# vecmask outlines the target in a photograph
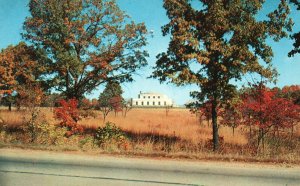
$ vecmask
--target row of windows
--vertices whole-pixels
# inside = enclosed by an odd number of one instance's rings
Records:
[[[147,96],[143,96],[143,97],[145,100]],[[148,99],[152,98],[150,97],[152,96],[148,96]],[[160,96],[157,96],[157,98],[160,99]],[[156,96],[153,96],[154,100],[156,97]],[[138,98],[142,97],[140,96],[139,94]]]
[[[161,102],[157,102],[158,107],[159,106],[161,106]],[[149,107],[150,103],[148,100],[146,103]],[[143,100],[141,103],[141,106],[145,105],[144,104]],[[155,106],[156,104],[156,102],[153,102],[153,106]],[[138,101],[136,101],[136,105],[139,105]],[[164,106],[166,106],[166,100],[164,103]]]

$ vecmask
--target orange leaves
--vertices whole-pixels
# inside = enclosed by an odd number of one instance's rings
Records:
[[[74,98],[67,101],[65,100],[60,100],[59,103],[62,106],[54,109],[55,118],[61,120],[60,125],[60,126],[65,127],[69,130],[68,131],[65,135],[68,137],[74,134],[81,133],[83,132],[83,127],[77,124],[77,122],[81,119],[79,109],[77,108],[78,104],[78,101]]]
[[[17,85],[31,82],[35,81],[34,71],[35,72],[37,68],[37,61],[35,52],[33,48],[29,47],[24,43],[21,43],[16,46],[11,46],[2,51],[0,55],[0,89],[15,90]]]
[[[28,108],[33,108],[38,106],[42,103],[44,96],[45,96],[43,91],[40,86],[35,83],[36,84],[30,84],[18,85],[16,90],[18,94],[17,100],[17,104],[21,106],[24,106]]]
[[[27,46],[25,43],[20,43],[15,46],[10,46],[2,51],[0,55],[0,92],[1,96],[10,95],[13,93],[16,98],[17,105],[26,107],[30,109],[40,105],[42,101],[44,95],[39,83],[37,81],[44,68],[40,68],[40,64],[39,64],[36,50],[32,47]]]

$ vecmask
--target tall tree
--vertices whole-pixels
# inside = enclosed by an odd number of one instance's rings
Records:
[[[45,48],[51,61],[50,76],[54,87],[63,92],[69,99],[74,97],[78,99],[83,97],[84,93],[89,93],[102,83],[113,80],[118,80],[119,82],[132,81],[132,74],[139,68],[146,65],[146,60],[147,52],[142,49],[146,44],[146,37],[147,31],[144,23],[136,24],[124,13],[126,12],[121,11],[114,0],[66,0],[62,1],[54,0],[31,0],[29,3],[29,8],[31,15],[25,20],[23,38],[39,47]]]
[[[178,85],[190,84],[193,83],[199,86],[200,90],[190,94],[200,102],[208,100],[212,103],[212,121],[214,150],[217,150],[219,145],[218,138],[217,107],[222,101],[230,99],[234,95],[235,86],[232,80],[241,80],[243,75],[247,73],[258,73],[265,77],[271,77],[274,71],[270,65],[271,60],[273,55],[271,47],[267,44],[267,39],[271,37],[276,41],[287,36],[287,31],[291,31],[292,21],[288,19],[289,9],[286,0],[281,0],[277,9],[267,15],[266,20],[257,20],[258,14],[263,7],[264,1],[260,0],[247,1],[243,0],[201,0],[197,1],[185,0],[164,0],[164,7],[170,20],[162,29],[164,36],[171,35],[171,40],[169,44],[168,51],[158,55],[155,70],[152,76],[162,81],[169,81]],[[261,65],[260,60],[264,61],[267,65]]]
[[[294,47],[289,53],[289,55],[288,53],[289,57],[291,57],[298,53],[300,53],[300,31],[296,33],[295,33],[291,36],[294,41],[295,41],[293,45]],[[300,1],[298,0],[290,0],[290,2],[294,4],[297,8],[298,11],[300,11]]]
[[[15,96],[23,89],[30,85],[30,87],[35,86],[37,89],[45,85],[43,77],[44,73],[46,73],[46,68],[42,64],[47,65],[47,59],[44,54],[43,50],[35,50],[33,46],[28,46],[23,42],[22,42],[15,46],[10,46],[2,50],[0,54],[0,97],[3,97],[10,109],[12,103],[14,100],[13,92]]]

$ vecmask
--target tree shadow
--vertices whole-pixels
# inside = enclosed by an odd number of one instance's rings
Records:
[[[174,144],[174,143],[182,141],[183,140],[179,137],[174,135],[169,135],[161,134],[150,132],[135,132],[127,130],[122,130],[122,131],[125,135],[128,138],[133,142],[149,142],[149,141],[155,144],[160,143]],[[96,127],[84,127],[84,134],[93,135],[96,133],[97,129]]]
[[[126,131],[126,130],[122,132],[124,132],[126,136],[134,142],[145,141],[150,141],[155,144],[163,142],[164,143],[173,144],[177,142],[181,141],[181,138],[174,135],[167,135],[155,133],[149,132],[140,132]]]

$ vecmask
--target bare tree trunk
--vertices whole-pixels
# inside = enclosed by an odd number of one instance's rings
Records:
[[[259,128],[257,142],[257,154],[259,152],[259,148],[261,139],[261,128]]]
[[[264,133],[264,129],[262,129],[262,141],[263,153],[264,153],[265,148],[265,144]]]
[[[252,128],[250,123],[249,128],[249,140],[253,139],[252,138]]]
[[[170,110],[170,106],[167,106],[165,107],[166,111],[166,116],[168,116]]]
[[[264,129],[262,128],[259,129],[258,139],[258,143],[257,147],[259,150],[260,143],[261,141],[262,146],[262,150],[264,154],[265,144],[264,134],[265,136]]]
[[[10,101],[8,104],[8,110],[11,111],[12,111],[12,103]]]
[[[213,150],[216,151],[219,149],[219,140],[218,131],[217,116],[217,103],[215,99],[212,102],[212,120],[213,136]]]
[[[207,118],[207,126],[209,127],[210,122],[210,118],[208,116]]]
[[[103,113],[103,124],[105,124],[106,118],[107,115]]]

